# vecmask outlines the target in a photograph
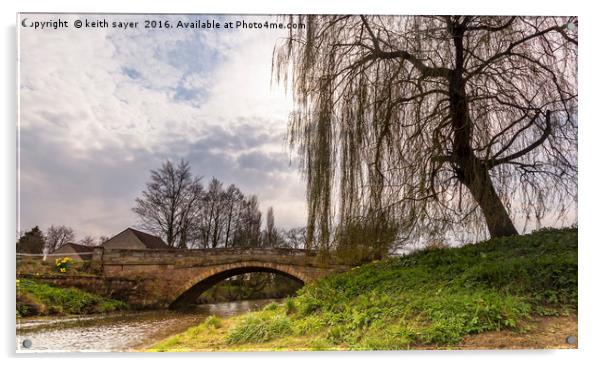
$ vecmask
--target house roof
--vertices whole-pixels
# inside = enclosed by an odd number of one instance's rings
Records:
[[[147,248],[152,249],[169,249],[169,246],[159,237],[146,233],[131,228],[125,230],[130,230]]]
[[[55,251],[68,246],[76,253],[87,253],[92,252],[95,247],[91,246],[87,246],[79,244],[73,243],[67,243],[62,246],[56,249]]]

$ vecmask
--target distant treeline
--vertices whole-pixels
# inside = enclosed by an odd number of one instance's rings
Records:
[[[180,248],[256,247],[287,247],[300,248],[305,245],[305,229],[278,230],[275,225],[274,211],[271,206],[267,211],[265,229],[262,229],[262,217],[257,196],[253,195],[246,195],[234,184],[224,187],[224,183],[213,177],[205,188],[200,177],[193,175],[188,162],[180,161],[177,165],[168,160],[158,170],[151,170],[151,177],[140,197],[136,199],[136,204],[133,210],[138,216],[144,229],[161,236],[169,246]]]
[[[176,164],[166,160],[159,169],[151,171],[151,177],[146,188],[136,200],[133,210],[139,217],[141,228],[163,238],[169,246],[179,248],[258,247],[271,247],[304,248],[306,244],[306,230],[304,226],[285,230],[276,227],[274,210],[270,206],[266,213],[265,229],[262,224],[262,213],[259,209],[259,201],[256,195],[245,195],[234,183],[227,186],[216,178],[212,178],[205,188],[201,178],[192,175],[189,163],[182,161]],[[37,226],[21,234],[17,242],[17,253],[27,253],[42,254],[45,247],[49,253],[69,242],[76,242],[74,229],[64,225],[52,225],[44,232]],[[83,245],[92,246],[100,245],[110,238],[107,236],[95,237],[87,236],[77,242]]]

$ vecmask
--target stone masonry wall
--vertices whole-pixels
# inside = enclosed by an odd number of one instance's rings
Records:
[[[17,278],[30,278],[40,282],[59,287],[70,288],[77,288],[88,292],[134,304],[140,303],[140,289],[144,288],[145,279],[136,279],[112,277],[83,275],[66,275],[62,274],[52,275],[17,274]]]

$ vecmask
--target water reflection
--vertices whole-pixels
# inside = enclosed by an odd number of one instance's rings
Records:
[[[199,323],[210,315],[226,317],[254,310],[276,300],[250,300],[224,303],[201,305],[192,309],[177,312],[165,310],[159,311],[133,312],[105,315],[65,318],[23,319],[17,321],[17,351],[41,351],[50,352],[73,351],[125,351],[137,349],[184,330]],[[25,339],[31,340],[31,346],[28,350],[22,346]]]

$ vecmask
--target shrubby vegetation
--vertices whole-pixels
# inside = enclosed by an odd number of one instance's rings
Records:
[[[458,248],[440,248],[426,249],[407,256],[379,261],[357,267],[348,272],[329,276],[301,289],[296,298],[287,300],[282,304],[270,304],[260,311],[225,320],[221,329],[209,328],[205,323],[154,346],[155,350],[200,349],[252,349],[264,346],[274,349],[284,348],[343,349],[404,349],[416,346],[445,346],[457,344],[466,335],[494,330],[509,329],[520,330],[523,322],[534,316],[554,315],[575,312],[577,308],[577,229],[543,230],[529,235],[499,238]]]
[[[57,265],[55,260],[51,259],[44,261],[40,258],[17,257],[16,262],[16,272],[24,274],[45,275],[54,275],[62,273]],[[90,261],[71,261],[67,274],[82,276],[93,276],[94,274],[93,269],[92,271]]]
[[[104,313],[113,311],[126,309],[127,305],[123,302],[117,300],[109,299],[74,288],[60,288],[41,283],[30,279],[17,279],[17,299],[16,310],[17,316],[48,315],[84,314],[97,313]]]
[[[398,242],[398,234],[399,228],[397,224],[391,222],[389,214],[375,214],[365,218],[361,217],[356,217],[346,220],[345,224],[337,227],[334,243],[334,253],[338,261],[355,264],[364,263],[385,258],[393,248],[399,247]]]
[[[16,243],[16,252],[21,253],[38,254],[42,253],[45,245],[44,235],[37,225],[30,230],[24,233],[19,239]]]

